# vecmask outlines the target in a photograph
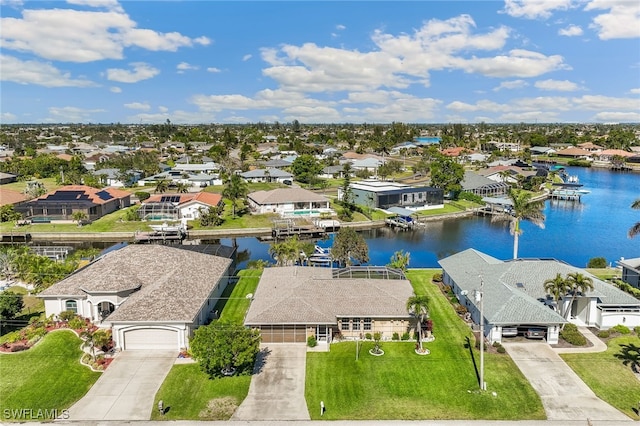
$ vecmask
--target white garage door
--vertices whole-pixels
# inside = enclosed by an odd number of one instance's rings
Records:
[[[160,350],[179,350],[178,333],[176,330],[144,328],[127,331],[124,334],[124,350],[147,350],[151,349]]]

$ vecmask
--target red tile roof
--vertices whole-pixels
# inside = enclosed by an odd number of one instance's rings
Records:
[[[28,196],[24,194],[17,191],[6,188],[0,186],[0,206],[8,205],[12,205],[22,201],[28,200]]]

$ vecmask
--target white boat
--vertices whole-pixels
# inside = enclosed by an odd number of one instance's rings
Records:
[[[568,177],[567,180],[568,183],[579,183],[579,179],[578,176],[574,175],[572,175]]]
[[[172,233],[174,234],[184,232],[184,228],[182,224],[172,225],[166,224],[168,223],[164,223],[160,225],[149,225],[153,231],[167,234]]]

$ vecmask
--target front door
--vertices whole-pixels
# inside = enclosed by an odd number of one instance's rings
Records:
[[[316,337],[318,341],[327,341],[328,333],[328,327],[325,325],[318,325],[317,328]]]

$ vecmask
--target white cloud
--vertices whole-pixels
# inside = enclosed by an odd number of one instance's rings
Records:
[[[107,69],[107,79],[113,81],[124,83],[133,83],[152,78],[159,74],[159,70],[145,63],[137,63],[129,64],[133,67],[133,71],[122,69]]]
[[[163,106],[159,106],[158,109],[160,112],[165,113],[169,111],[169,109],[167,107]]]
[[[640,122],[640,112],[614,112],[604,111],[598,113],[593,117],[593,121],[612,122],[630,122],[635,123]]]
[[[569,25],[568,27],[559,29],[558,32],[559,35],[571,37],[572,36],[579,36],[583,34],[583,31],[581,27],[576,25]]]
[[[110,8],[105,11],[98,10],[50,9],[27,9],[22,11],[22,18],[0,18],[0,43],[5,51],[10,50],[32,53],[40,57],[52,60],[75,62],[88,62],[107,59],[120,59],[124,57],[123,50],[128,47],[137,47],[154,51],[175,51],[179,48],[197,44],[206,45],[210,43],[209,39],[201,37],[193,39],[175,32],[163,33],[148,29],[137,28],[137,24],[114,2],[101,0],[96,5]],[[94,4],[89,1],[75,0],[75,4]]]
[[[251,54],[247,54],[242,57],[242,61],[247,61],[252,58],[252,55]]]
[[[550,17],[555,10],[566,10],[570,8],[572,1],[570,0],[505,0],[505,6],[502,12],[514,17],[521,18],[534,19],[541,18],[545,19]]]
[[[151,107],[148,103],[144,102],[145,103],[137,102],[132,102],[134,103],[130,103],[124,104],[124,107],[130,109],[145,111],[147,111],[151,109]]]
[[[208,67],[207,70],[207,72],[214,73],[219,73],[222,71],[218,68],[214,67]]]
[[[0,54],[0,68],[2,71],[0,74],[0,80],[4,81],[8,81],[20,84],[33,84],[48,87],[86,87],[97,86],[94,82],[84,79],[75,79],[71,77],[70,73],[64,73],[49,63],[32,60],[24,61],[14,57]]]
[[[5,123],[3,124],[10,123],[15,123],[17,120],[17,115],[7,112],[0,112],[0,123]]]
[[[346,26],[341,24],[337,24],[335,28],[340,31],[342,31],[346,29]]]
[[[105,112],[105,109],[85,109],[68,106],[66,107],[49,107],[48,112],[50,116],[45,120],[49,122],[60,123],[83,123],[97,121],[97,120],[92,119],[92,115],[101,112]]]
[[[535,82],[534,85],[537,89],[552,91],[573,91],[580,90],[580,87],[576,83],[566,80],[558,80],[548,79]]]
[[[639,111],[640,109],[640,99],[636,98],[621,98],[598,95],[586,95],[581,97],[572,99],[575,105],[583,109],[604,111],[614,109],[618,110]]]
[[[111,86],[109,90],[113,93],[121,93],[122,91],[122,89],[121,88],[116,86]]]
[[[199,68],[199,66],[188,64],[190,63],[185,62],[181,62],[176,67],[178,71],[177,72],[181,74],[189,70],[198,70]]]
[[[629,91],[630,94],[640,94],[640,88],[634,88]]]
[[[600,39],[605,40],[625,38],[636,38],[640,37],[640,2],[633,0],[591,0],[584,9],[588,11],[593,10],[608,10],[608,12],[599,15],[594,18],[590,27],[596,31]]]
[[[111,10],[122,12],[123,10],[121,6],[117,0],[65,0],[69,4],[84,6],[88,6],[98,8],[105,8]]]
[[[494,91],[498,91],[504,89],[512,90],[526,87],[528,84],[526,81],[519,79],[518,80],[504,81],[500,83],[500,85],[492,89]]]

